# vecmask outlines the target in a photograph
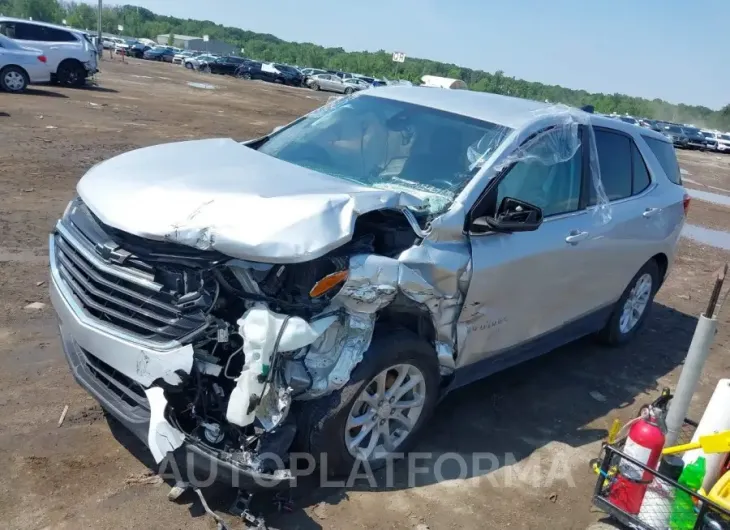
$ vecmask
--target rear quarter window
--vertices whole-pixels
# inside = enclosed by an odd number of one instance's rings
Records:
[[[681,174],[674,147],[671,143],[645,136],[642,136],[658,160],[662,168],[670,181],[678,185],[682,185]]]

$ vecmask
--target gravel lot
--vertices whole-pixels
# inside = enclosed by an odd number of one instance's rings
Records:
[[[130,60],[125,64],[104,60],[98,88],[74,90],[43,86],[23,95],[0,95],[0,304],[0,458],[6,465],[0,477],[0,518],[5,528],[93,528],[97,529],[148,528],[212,529],[214,525],[191,495],[169,503],[166,484],[139,484],[152,460],[143,447],[105,418],[99,406],[73,381],[60,348],[54,316],[47,295],[47,235],[73,194],[77,180],[95,163],[130,149],[176,140],[228,136],[242,140],[262,133],[324,103],[328,96],[306,90],[207,76],[169,65]],[[295,513],[270,518],[273,528],[441,529],[446,528],[584,529],[602,516],[591,509],[590,499],[594,478],[586,463],[595,456],[613,418],[630,419],[640,405],[655,398],[662,386],[674,386],[698,316],[707,300],[715,272],[730,253],[684,239],[675,266],[659,295],[646,329],[632,345],[621,349],[604,349],[586,339],[461,390],[443,401],[417,452],[458,453],[470,461],[474,453],[490,452],[498,456],[499,468],[491,471],[442,467],[440,482],[431,474],[418,475],[416,482],[408,482],[403,466],[396,467],[394,488],[371,487],[366,481],[351,488],[301,488],[295,492]],[[679,158],[690,187],[730,195],[730,156],[682,151]],[[730,374],[730,314],[725,311],[693,410],[698,415],[719,378]],[[730,209],[693,199],[689,222],[717,229],[730,229]],[[215,487],[209,494],[210,505],[232,523],[235,518],[225,513],[233,492]],[[62,428],[56,425],[65,404],[70,408]],[[190,87],[187,82],[213,83],[214,89]],[[42,309],[24,309],[32,301],[48,304]]]

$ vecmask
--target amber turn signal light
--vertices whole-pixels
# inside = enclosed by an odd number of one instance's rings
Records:
[[[315,298],[320,297],[344,281],[348,278],[349,271],[346,270],[333,273],[326,276],[317,282],[315,284],[309,292],[310,297]]]

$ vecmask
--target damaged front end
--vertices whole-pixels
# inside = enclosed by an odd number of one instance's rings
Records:
[[[77,379],[117,416],[137,421],[135,431],[149,447],[158,464],[181,447],[204,459],[213,460],[235,472],[260,478],[264,484],[284,483],[292,478],[287,465],[298,427],[294,401],[313,401],[344,387],[370,345],[377,318],[388,318],[384,308],[417,306],[424,317],[444,360],[441,367],[447,372],[453,369],[453,320],[440,330],[437,326],[449,303],[455,312],[463,296],[455,283],[446,287],[425,281],[429,271],[418,272],[418,239],[408,218],[396,210],[373,211],[359,218],[351,242],[307,263],[271,264],[233,259],[215,251],[190,248],[175,243],[150,241],[113,228],[99,220],[80,198],[72,202],[51,237],[52,299],[59,315],[65,348]],[[466,272],[469,259],[465,251],[457,267]]]

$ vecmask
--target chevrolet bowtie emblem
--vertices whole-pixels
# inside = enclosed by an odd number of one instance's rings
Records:
[[[122,265],[130,253],[122,249],[117,245],[112,242],[96,243],[95,248],[96,252],[106,261],[115,264]]]

